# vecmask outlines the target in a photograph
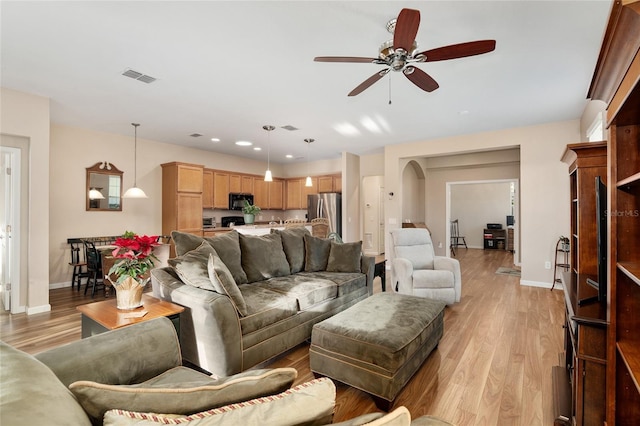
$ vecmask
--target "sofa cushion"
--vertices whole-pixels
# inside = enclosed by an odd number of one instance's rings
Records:
[[[343,273],[333,272],[320,271],[316,272],[302,272],[297,274],[308,279],[325,279],[333,282],[338,286],[337,298],[358,290],[361,288],[366,287],[366,275],[362,273]]]
[[[248,334],[272,324],[295,315],[298,311],[298,304],[296,298],[291,296],[266,289],[258,285],[252,283],[240,285],[239,288],[246,303],[248,312],[246,316],[240,318],[241,331],[243,335]]]
[[[303,270],[305,265],[305,250],[304,235],[310,235],[308,230],[304,227],[295,227],[281,230],[271,228],[271,233],[275,233],[280,234],[284,251],[290,267],[290,273],[294,274]]]
[[[279,234],[269,234],[258,236],[240,234],[240,246],[242,253],[242,266],[246,274],[248,282],[255,282],[274,277],[289,275],[290,271],[290,267],[283,249],[281,238]]]
[[[412,425],[410,413],[406,407],[401,406],[388,413],[371,413],[363,415],[353,419],[338,423],[334,423],[333,426],[408,426]]]
[[[325,271],[327,266],[331,247],[331,240],[314,237],[310,235],[304,235],[305,249],[305,266],[304,271],[306,272]]]
[[[333,417],[336,392],[335,386],[329,378],[321,378],[304,383],[279,394],[238,403],[187,416],[181,416],[134,412],[122,410],[111,410],[106,413],[104,419],[104,426],[145,426],[163,424],[178,424],[190,426],[225,425],[242,425],[249,424],[247,419],[251,419],[250,424],[277,426],[310,425],[308,426],[330,424]]]
[[[313,276],[304,276],[296,274],[283,277],[274,278],[256,283],[254,285],[263,287],[263,288],[296,298],[299,310],[304,310],[318,303],[328,300],[333,299],[337,297],[337,286],[333,281]]]
[[[69,387],[87,413],[96,420],[103,418],[105,412],[115,408],[134,411],[147,411],[178,414],[189,414],[255,398],[282,392],[290,387],[297,376],[297,371],[292,368],[284,368],[265,370],[254,370],[215,380],[209,376],[185,367],[177,367],[142,383],[133,385],[107,385],[89,381],[80,381],[72,383]]]
[[[220,258],[228,268],[237,284],[247,283],[247,277],[243,268],[241,257],[242,253],[240,247],[239,236],[240,234],[235,230],[229,231],[231,232],[222,233],[213,237],[206,237],[205,240],[211,244],[218,254]]]
[[[41,424],[54,425],[91,425],[91,421],[73,395],[48,367],[32,356],[12,347],[5,343],[0,341],[0,365],[2,369],[2,382],[0,386],[0,425],[36,425]]]
[[[218,291],[213,285],[209,276],[208,267],[208,263],[209,257],[215,254],[215,251],[208,242],[202,241],[198,247],[168,261],[169,264],[184,283],[191,286],[204,289]]]
[[[362,241],[350,243],[339,243],[332,241],[326,270],[330,272],[360,272],[360,267],[362,252]]]
[[[208,261],[208,274],[212,284],[218,293],[225,294],[230,297],[238,312],[242,316],[247,315],[247,308],[243,297],[231,273],[219,257],[215,254],[211,254]]]

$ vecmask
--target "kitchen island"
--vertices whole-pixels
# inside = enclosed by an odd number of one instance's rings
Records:
[[[228,232],[234,229],[240,233],[247,235],[263,235],[271,233],[271,229],[276,229],[281,230],[285,229],[284,224],[253,224],[249,225],[241,225],[232,227],[218,228],[204,228],[204,237],[214,236],[219,233],[224,232]],[[311,232],[311,224],[307,223],[305,226],[308,231]]]

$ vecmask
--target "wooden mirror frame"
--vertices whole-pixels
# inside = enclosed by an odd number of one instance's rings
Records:
[[[99,162],[90,167],[86,168],[86,189],[85,193],[86,199],[86,211],[122,211],[122,197],[123,193],[122,189],[123,177],[123,172],[118,169],[114,164],[107,162]],[[89,193],[92,188],[98,188],[102,189],[106,188],[91,184],[92,178],[91,180],[92,175],[97,175],[96,179],[100,178],[104,174],[107,179],[107,193],[108,191],[108,183],[112,176],[119,177],[119,202],[117,206],[109,207],[108,202],[109,198],[109,194],[102,194],[105,195],[104,203],[100,202],[104,200],[90,199]]]

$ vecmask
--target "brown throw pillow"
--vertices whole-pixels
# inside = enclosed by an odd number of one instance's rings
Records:
[[[331,247],[326,271],[333,272],[361,272],[362,241],[351,243],[337,243],[331,240]]]
[[[254,282],[276,277],[290,275],[290,269],[284,252],[280,235],[276,233],[259,236],[255,236],[240,234],[240,245],[242,253],[242,266],[246,274],[248,282]]]
[[[241,263],[241,254],[238,231],[234,230],[229,232],[220,234],[214,237],[208,237],[204,239],[215,249],[219,256],[231,273],[237,285],[243,284],[248,282],[247,277]]]
[[[305,272],[310,272],[325,271],[327,266],[331,247],[331,240],[318,238],[307,234],[304,235],[305,249]]]

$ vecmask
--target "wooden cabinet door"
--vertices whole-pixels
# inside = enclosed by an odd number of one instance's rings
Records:
[[[179,192],[181,193],[177,193],[177,230],[188,232],[202,232],[202,194],[188,193]]]
[[[286,206],[285,208],[290,210],[295,209],[302,209],[302,186],[304,182],[302,179],[290,179],[286,181]]]
[[[177,185],[177,191],[182,192],[186,192],[201,193],[203,189],[203,167],[192,166],[190,165],[178,164]]]
[[[262,209],[269,209],[269,189],[267,184],[262,177],[253,177],[254,195],[254,204]]]
[[[247,194],[253,194],[253,180],[254,180],[252,176],[242,176],[241,188],[241,192]]]
[[[313,177],[311,178],[312,182],[312,186],[308,187],[303,184],[301,188],[302,188],[302,207],[300,208],[306,208],[307,202],[307,196],[311,194],[317,194],[318,192],[318,179],[317,177]]]
[[[335,176],[334,179],[333,183],[334,185],[334,192],[341,193],[342,191],[342,177],[341,175],[339,176]]]
[[[203,185],[202,200],[203,208],[213,208],[214,204],[213,194],[214,190],[213,186],[214,174],[212,170],[204,170],[203,175]]]
[[[273,209],[282,210],[284,209],[284,180],[275,180],[272,182],[268,183],[269,189],[269,209]]]
[[[227,192],[234,193],[240,193],[242,192],[242,188],[241,175],[231,174],[229,176],[229,191]]]
[[[322,193],[333,192],[334,190],[334,182],[333,184],[334,179],[333,176],[320,176],[322,177],[318,177],[318,193]]]
[[[229,205],[229,175],[230,174],[216,171],[214,174],[214,202],[213,204],[214,208],[228,209]]]

